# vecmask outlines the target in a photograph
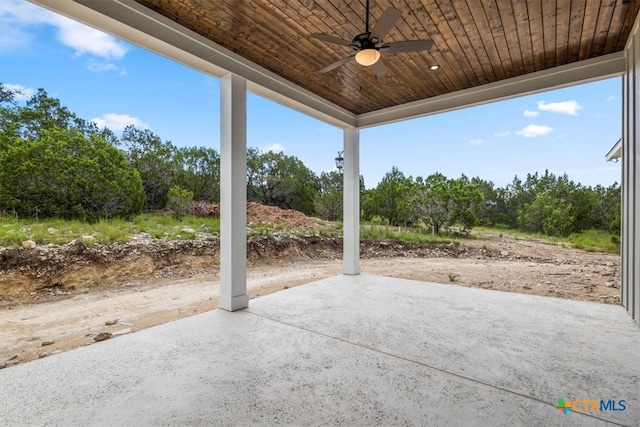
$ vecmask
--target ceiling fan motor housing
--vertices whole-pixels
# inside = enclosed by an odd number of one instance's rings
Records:
[[[352,41],[351,47],[356,51],[367,49],[377,49],[376,44],[378,40],[369,40],[371,32],[366,32],[360,34],[355,37]]]

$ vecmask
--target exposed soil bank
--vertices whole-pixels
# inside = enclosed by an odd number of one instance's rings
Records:
[[[137,235],[128,243],[87,246],[78,240],[65,245],[32,249],[0,247],[0,366],[8,366],[94,342],[94,338],[102,332],[113,334],[127,333],[215,308],[219,291],[219,239],[214,236],[199,236],[198,240],[178,241],[152,241],[145,235]],[[363,273],[580,300],[619,304],[620,257],[613,254],[589,253],[533,240],[525,240],[485,234],[478,240],[464,239],[460,245],[423,245],[389,241],[362,241],[361,248]],[[249,238],[247,252],[249,263],[248,285],[251,298],[341,273],[342,240],[338,238],[312,237],[289,237],[277,234]]]

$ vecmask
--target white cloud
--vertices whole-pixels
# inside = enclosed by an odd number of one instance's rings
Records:
[[[133,125],[139,128],[151,128],[148,124],[139,119],[125,114],[108,113],[100,117],[90,120],[95,123],[100,129],[105,127],[117,132],[125,129],[129,125]]]
[[[28,48],[29,46],[33,44],[33,35],[18,28],[6,24],[4,19],[0,19],[0,47],[4,50],[19,50]],[[0,0],[0,11],[2,8],[2,4]]]
[[[53,13],[43,8],[22,0],[2,0],[0,10],[0,17],[4,22],[12,24],[38,24],[47,23],[52,19]]]
[[[7,90],[15,91],[14,96],[14,100],[19,101],[25,101],[31,98],[36,92],[34,89],[25,87],[19,84],[12,84],[4,83],[3,85]]]
[[[88,61],[87,62],[87,68],[91,71],[97,72],[118,70],[118,68],[115,64],[106,62],[100,62],[92,59]]]
[[[123,44],[113,37],[109,35],[64,17],[57,15],[54,24],[58,29],[58,38],[60,42],[74,49],[77,55],[89,54],[107,59],[120,59],[127,53],[127,48]]]
[[[21,0],[1,0],[0,19],[3,29],[3,45],[10,47],[24,47],[33,44],[33,34],[28,30],[28,26],[45,25],[53,26],[56,30],[56,39],[61,43],[73,49],[78,56],[86,54],[112,60],[122,59],[127,51],[127,46],[114,37],[25,1]]]
[[[270,152],[277,153],[284,152],[285,148],[284,146],[278,143],[274,143],[274,144],[269,145],[262,148],[262,152],[266,153]]]
[[[483,143],[483,139],[477,138],[479,139],[473,139],[468,142],[473,145],[481,145]]]
[[[606,101],[613,101],[618,99],[618,97],[613,95],[611,95],[606,98]]]
[[[556,113],[572,115],[578,115],[578,110],[583,108],[578,102],[574,100],[569,100],[571,101],[545,103],[545,101],[538,101],[538,109],[544,111],[550,111]]]
[[[536,117],[540,114],[539,113],[538,111],[529,110],[525,110],[523,113],[524,116],[527,117]]]
[[[34,38],[32,34],[22,28],[21,17],[30,12],[33,13],[33,19],[38,19],[37,15],[41,9],[27,2],[7,1],[0,0],[0,44],[3,49],[22,49],[31,45]]]
[[[118,71],[120,76],[126,75],[126,69],[115,64],[111,62],[106,62],[98,61],[92,58],[88,60],[86,64],[88,69],[93,72],[99,72]]]
[[[534,138],[534,137],[546,135],[553,131],[553,128],[543,125],[538,125],[532,124],[515,133],[521,136],[527,138]]]
[[[501,132],[497,132],[492,135],[495,137],[506,137],[510,135],[512,133],[509,131],[505,131]]]

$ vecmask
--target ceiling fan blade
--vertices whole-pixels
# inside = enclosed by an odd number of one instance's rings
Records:
[[[401,11],[394,8],[390,7],[385,10],[380,18],[376,23],[370,34],[370,40],[375,38],[379,41],[383,39],[395,25],[402,15]]]
[[[341,59],[340,60],[329,65],[316,72],[320,73],[325,73],[330,71],[346,63],[350,60],[355,57],[355,55],[351,55]]]
[[[413,52],[427,50],[431,49],[433,45],[433,40],[411,40],[409,41],[405,41],[393,43],[382,47],[380,51],[393,53],[408,52]]]
[[[384,63],[380,58],[378,61],[371,66],[370,67],[376,77],[378,77],[382,76],[387,73],[388,70]]]
[[[347,46],[351,46],[352,42],[328,35],[319,33],[315,33],[310,35],[310,37],[326,42],[343,45]]]

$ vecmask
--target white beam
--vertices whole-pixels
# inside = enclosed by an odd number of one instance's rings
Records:
[[[360,193],[359,170],[359,130],[356,128],[348,128],[344,130],[344,168],[343,183],[344,187],[343,196],[343,274],[356,275],[360,273],[360,255],[359,251],[360,245]]]
[[[445,112],[491,102],[509,99],[526,95],[622,75],[625,69],[625,63],[623,51],[611,54],[525,75],[454,92],[447,94],[358,115],[357,127],[361,128],[386,124]]]
[[[230,73],[221,79],[221,176],[220,183],[221,199],[220,277],[221,281],[219,307],[229,311],[233,311],[248,307],[248,300],[246,280],[246,204],[247,197],[246,170],[246,152],[247,148],[246,133],[246,80]]]
[[[257,94],[330,124],[343,128],[355,125],[356,116],[345,109],[295,84],[190,30],[132,0],[28,0],[33,3],[127,41],[207,74],[220,78],[231,72],[248,80],[248,89]]]

